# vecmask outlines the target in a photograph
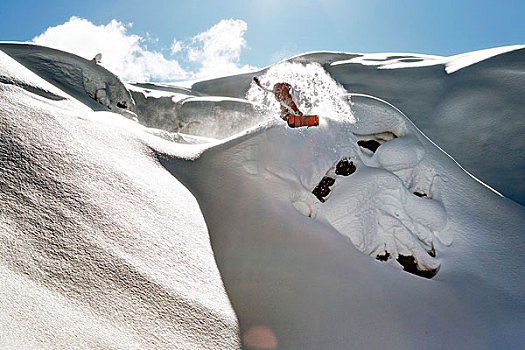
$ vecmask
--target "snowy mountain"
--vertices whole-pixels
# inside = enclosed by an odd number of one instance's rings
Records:
[[[4,43],[0,45],[0,218],[1,222],[0,347],[7,348],[309,349],[414,348],[441,349],[520,348],[524,347],[525,303],[522,252],[525,247],[523,193],[523,144],[518,135],[523,131],[523,47],[510,47],[447,58],[421,55],[311,53],[298,56],[256,72],[190,84],[124,83],[101,65],[64,52],[28,44]],[[273,97],[250,82],[258,74],[264,86],[287,80],[301,92],[301,108],[321,117],[319,127],[290,129],[277,117],[279,108]]]

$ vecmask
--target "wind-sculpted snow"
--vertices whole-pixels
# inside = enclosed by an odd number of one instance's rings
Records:
[[[32,93],[54,100],[63,100],[69,98],[65,93],[49,83],[43,81],[36,75],[23,67],[10,57],[4,53],[0,51],[0,83],[12,85],[20,87]]]
[[[197,199],[207,224],[216,258],[233,305],[238,315],[244,341],[250,343],[254,332],[269,344],[288,349],[349,348],[377,348],[387,344],[392,348],[494,348],[504,342],[513,346],[523,345],[519,332],[523,325],[524,295],[520,272],[524,263],[516,258],[524,245],[520,233],[525,220],[523,208],[500,196],[471,177],[404,119],[405,134],[383,143],[373,155],[357,146],[356,126],[373,131],[356,107],[357,124],[329,120],[318,128],[295,130],[277,122],[208,149],[197,159],[188,162],[172,156],[165,150],[158,155],[161,163],[190,189]],[[343,158],[351,159],[358,169],[349,176],[335,175],[335,182],[324,204],[312,194],[313,187]],[[366,111],[369,97],[352,97],[354,105]],[[392,118],[405,118],[385,103],[382,108],[391,111]],[[390,147],[396,150],[397,161],[387,162]],[[429,280],[405,273],[402,268],[435,279]],[[423,199],[413,194],[416,190],[424,192],[429,196]],[[379,257],[400,270],[393,269],[374,258]],[[377,100],[371,99],[369,106],[378,105]]]
[[[378,97],[396,106],[429,137],[470,172],[506,196],[521,204],[525,204],[525,179],[522,135],[525,128],[525,119],[522,114],[525,109],[525,73],[525,48],[517,45],[467,53],[448,57],[402,53],[379,53],[367,54],[332,52],[316,52],[303,54],[290,58],[290,62],[306,64],[317,63],[339,84],[349,93],[361,93]],[[192,85],[194,90],[208,94],[241,98],[249,91],[253,91],[250,78],[282,65],[280,62],[276,67],[271,66],[257,73],[244,74],[200,82]],[[284,72],[277,80],[281,81],[290,76]],[[295,77],[299,82],[303,77]]]
[[[201,94],[190,91],[179,90],[175,92],[173,88],[154,84],[150,84],[147,89],[135,86],[130,86],[131,93],[137,102],[134,109],[137,113],[138,120],[141,124],[174,133],[181,133],[212,138],[221,139],[231,136],[256,125],[270,117],[258,111],[253,104],[246,100],[226,97],[206,97]]]
[[[130,94],[118,77],[113,74],[93,61],[88,61],[78,56],[50,48],[28,44],[12,43],[0,43],[0,50],[6,53],[43,79],[95,110],[105,110],[109,109],[126,114],[125,110],[131,108],[134,104]]]
[[[525,204],[525,183],[522,135],[525,129],[525,73],[525,49],[521,46],[511,46],[448,57],[402,54],[366,54],[360,57],[343,60],[324,65],[329,74],[348,91],[376,96],[393,104],[407,115],[422,131],[470,172],[506,196],[521,204]]]
[[[0,348],[236,349],[244,345],[246,349],[337,349],[414,348],[437,349],[524,348],[522,331],[525,326],[524,237],[525,209],[476,179],[424,135],[397,107],[376,97],[347,93],[327,66],[339,60],[352,60],[360,55],[337,53],[310,53],[256,73],[267,86],[285,80],[303,91],[300,109],[321,115],[319,127],[291,129],[277,116],[278,109],[273,97],[250,84],[253,74],[196,83],[191,89],[163,84],[110,84],[117,77],[101,68],[89,68],[91,82],[118,96],[133,96],[131,109],[102,105],[106,93],[89,97],[84,73],[89,62],[62,52],[33,46],[0,47],[32,71],[0,52]],[[402,83],[385,79],[382,92]],[[450,74],[457,75],[488,62],[484,61]]]
[[[209,230],[216,258],[233,305],[238,315],[244,342],[249,345],[255,332],[268,348],[304,349],[331,348],[378,348],[387,344],[393,348],[492,348],[504,343],[510,347],[523,345],[519,330],[524,326],[525,297],[523,278],[519,275],[524,263],[517,258],[525,245],[520,233],[525,222],[525,210],[475,179],[429,140],[395,107],[376,98],[362,95],[338,96],[353,112],[348,118],[326,118],[318,128],[290,129],[278,120],[229,139],[204,151],[196,160],[185,161],[165,150],[159,152],[159,161],[188,187],[198,200]],[[313,192],[324,178],[331,178],[328,194],[321,201]],[[337,169],[342,160],[354,164],[355,170],[338,173]],[[363,147],[375,142],[376,147]]]
[[[56,89],[0,52],[0,72],[5,79],[23,81],[25,85],[0,83],[0,349],[55,349],[59,348],[126,349],[239,349],[238,326],[216,267],[204,221],[193,196],[155,161],[145,140],[153,144],[167,142],[151,135],[144,127],[115,113],[95,112]],[[59,100],[37,91],[48,91],[63,98]]]
[[[333,65],[348,64],[348,63],[365,65],[366,66],[376,66],[382,69],[387,69],[410,68],[438,65],[444,65],[446,73],[450,74],[480,62],[491,58],[495,56],[518,50],[525,49],[524,44],[487,49],[465,53],[447,57],[432,55],[397,53],[381,53],[358,55],[349,59],[333,60],[330,62],[325,62]]]

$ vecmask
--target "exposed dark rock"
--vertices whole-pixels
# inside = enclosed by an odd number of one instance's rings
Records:
[[[385,253],[381,255],[379,253],[376,257],[376,261],[377,260],[384,262],[388,261],[388,260],[390,257],[391,256],[389,252],[387,251],[385,251]]]
[[[353,163],[353,162],[346,159],[343,159],[338,162],[335,172],[338,175],[346,176],[350,175],[356,171],[356,167]]]
[[[414,194],[415,195],[422,198],[428,198],[428,195],[425,193],[421,191],[415,191]]]
[[[322,180],[319,183],[314,189],[312,192],[321,202],[325,202],[325,198],[330,192],[330,186],[332,186],[335,182],[336,181],[332,178],[327,176],[324,176]]]
[[[404,270],[413,274],[430,279],[436,275],[439,269],[423,270],[418,269],[416,261],[414,257],[412,256],[408,256],[400,255],[397,257],[397,261],[403,266]]]
[[[117,107],[124,109],[128,109],[128,107],[125,101],[121,102],[117,102]]]
[[[375,153],[378,147],[381,145],[378,141],[374,140],[359,140],[357,143],[359,146],[370,150],[371,151]]]
[[[432,249],[428,250],[427,251],[428,254],[433,257],[436,257],[436,252],[434,248],[432,246]]]

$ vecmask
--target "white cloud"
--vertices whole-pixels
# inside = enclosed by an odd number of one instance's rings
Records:
[[[228,19],[222,20],[208,30],[193,37],[191,46],[188,49],[188,57],[190,61],[201,63],[201,67],[197,75],[200,76],[207,76],[212,74],[227,75],[255,69],[256,68],[247,65],[239,67],[240,56],[242,49],[246,47],[246,42],[244,38],[244,34],[247,29],[247,23],[241,20]]]
[[[65,23],[57,26],[48,28],[45,32],[33,39],[34,43],[74,53],[87,59],[91,59],[98,53],[102,53],[102,65],[125,80],[138,81],[147,81],[151,80],[172,81],[190,79],[204,79],[216,76],[234,74],[256,68],[247,65],[239,66],[241,50],[247,46],[244,37],[247,26],[246,22],[232,19],[222,20],[208,30],[191,38],[186,45],[181,41],[174,39],[170,49],[172,54],[187,56],[188,60],[198,66],[196,70],[184,69],[176,59],[167,59],[162,53],[148,50],[144,42],[152,40],[148,34],[146,39],[138,35],[128,33],[131,23],[125,25],[121,22],[114,19],[106,25],[96,25],[88,20],[73,16]]]
[[[171,53],[172,55],[176,53],[181,51],[182,49],[182,42],[177,40],[178,39],[174,39],[171,46]]]
[[[32,40],[37,44],[48,46],[74,53],[90,60],[98,53],[102,53],[102,65],[126,80],[169,80],[186,79],[190,75],[174,60],[167,60],[161,53],[148,51],[140,45],[145,40],[136,34],[127,34],[127,27],[115,19],[106,25],[97,26],[88,20],[72,16],[69,21],[61,25],[49,28],[42,34]]]

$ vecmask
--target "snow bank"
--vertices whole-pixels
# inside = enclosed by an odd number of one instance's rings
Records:
[[[128,86],[136,102],[137,119],[141,124],[173,133],[181,133],[218,139],[222,139],[233,135],[262,122],[269,117],[254,108],[253,104],[243,99],[213,96],[203,96],[199,93],[179,88],[161,86],[150,83],[142,87]]]
[[[233,305],[239,318],[244,342],[251,341],[253,332],[260,332],[270,344],[275,338],[279,348],[376,348],[386,344],[393,348],[483,348],[524,345],[519,332],[524,324],[525,299],[523,278],[519,276],[523,262],[517,258],[524,246],[522,228],[525,223],[525,209],[476,180],[425,136],[395,107],[376,98],[362,95],[346,95],[341,97],[351,108],[352,118],[327,118],[318,128],[291,129],[279,122],[253,129],[207,149],[196,160],[186,161],[164,149],[157,155],[162,164],[188,187],[196,197],[208,226],[216,258]],[[323,202],[311,192],[327,177],[334,179]],[[336,172],[342,160],[352,161],[356,170],[347,175]],[[366,147],[371,143],[377,146],[374,151]],[[303,66],[305,76],[311,68]]]
[[[524,111],[525,101],[522,97],[525,93],[523,68],[525,64],[525,51],[522,46],[511,46],[446,57],[429,57],[425,55],[397,54],[368,54],[348,60],[335,62],[324,67],[336,81],[343,85],[349,92],[373,95],[391,103],[402,111],[428,136],[470,172],[505,195],[521,204],[525,204],[525,183],[522,170],[525,166],[521,136],[525,127]]]
[[[133,108],[134,103],[130,94],[118,77],[93,61],[89,61],[72,54],[49,48],[30,44],[12,43],[0,43],[0,49],[46,81],[50,83],[95,110],[104,110],[111,109],[117,112]]]
[[[525,205],[525,181],[522,170],[525,166],[522,149],[521,135],[525,129],[523,114],[525,109],[523,71],[525,56],[523,46],[517,45],[484,50],[448,57],[401,53],[389,53],[357,54],[334,52],[316,52],[301,54],[286,61],[304,64],[319,63],[338,84],[342,85],[347,92],[364,94],[378,97],[396,106],[428,136],[470,172],[506,196]],[[251,87],[253,76],[264,74],[271,66],[258,72],[194,83],[192,89],[206,94],[242,98]]]
[[[412,170],[412,182],[408,186],[391,172],[380,167],[368,166],[349,130],[341,122],[331,122],[320,128],[302,131],[292,130],[280,125],[245,136],[205,151],[196,161],[186,162],[161,154],[161,162],[195,194],[208,226],[218,264],[241,324],[241,331],[246,339],[254,327],[266,327],[282,348],[340,348],[357,347],[374,348],[386,343],[393,348],[479,348],[495,346],[503,342],[517,346],[522,341],[518,331],[523,325],[523,280],[518,276],[522,263],[514,258],[524,246],[519,234],[524,221],[523,209],[512,202],[500,197],[475,181],[427,141],[421,143],[426,152],[424,163]],[[353,245],[364,252],[380,255],[380,250],[416,257],[419,269],[440,269],[432,282],[388,267],[358,252]],[[317,183],[342,157],[348,157],[357,163],[357,172],[347,177],[338,176],[327,203],[321,203],[310,193]],[[415,197],[410,186],[427,189],[432,199]],[[402,265],[394,258],[387,261],[400,269]],[[435,258],[429,252],[433,243]],[[511,266],[512,274],[503,266]]]
[[[4,54],[0,52],[0,136],[0,280],[0,348],[69,348],[168,349],[240,349],[237,320],[232,310],[216,266],[205,224],[194,197],[156,162],[147,143],[160,144],[168,142],[151,135],[144,127],[115,113],[95,112],[49,84]],[[80,93],[71,83],[55,84],[72,93]],[[68,67],[52,79],[63,78],[73,67]],[[50,57],[41,57],[39,68],[52,61]],[[53,64],[49,67],[60,70],[64,65]],[[58,62],[66,62],[66,55]]]

